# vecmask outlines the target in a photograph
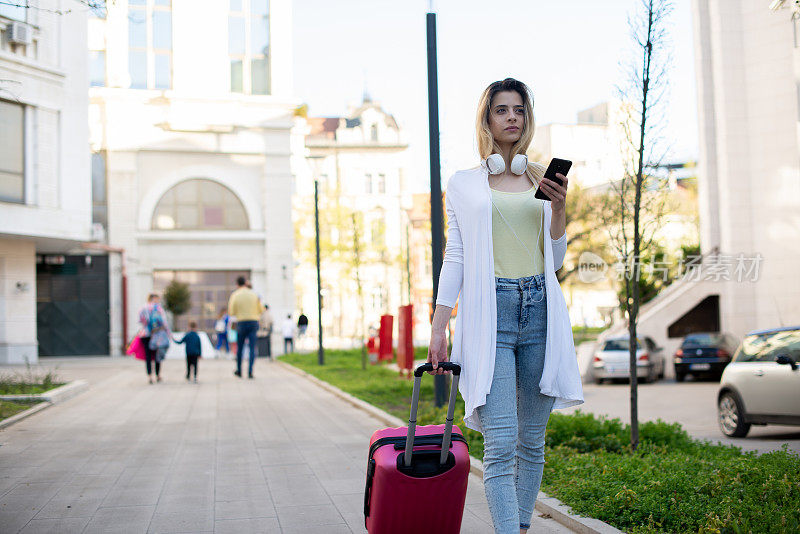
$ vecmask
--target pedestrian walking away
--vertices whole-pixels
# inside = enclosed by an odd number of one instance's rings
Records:
[[[292,322],[291,314],[288,314],[286,319],[282,323],[281,329],[284,340],[284,355],[294,351],[294,339],[296,327],[293,321]]]
[[[272,360],[271,344],[271,337],[274,325],[270,309],[268,305],[264,303],[264,309],[261,320],[262,329],[259,335],[265,339],[265,356],[271,360]]]
[[[220,308],[218,319],[215,322],[214,330],[215,328],[216,342],[215,348],[218,352],[224,344],[226,354],[230,352],[230,348],[228,336],[228,331],[230,323],[230,317],[227,312],[227,308]]]
[[[237,280],[237,288],[230,296],[228,308],[228,313],[236,319],[237,357],[237,364],[234,373],[237,377],[242,377],[242,360],[245,341],[248,345],[249,355],[248,378],[254,378],[253,369],[256,356],[256,340],[259,322],[262,314],[263,306],[257,294],[249,287],[246,279],[240,275]]]
[[[193,370],[193,380],[197,384],[197,371],[198,360],[201,356],[201,341],[197,331],[197,324],[194,320],[189,323],[190,331],[185,334],[181,340],[176,342],[180,344],[185,344],[187,368],[186,373],[186,380],[189,381]]]
[[[298,337],[302,337],[306,333],[308,326],[309,322],[308,318],[305,314],[301,312],[300,317],[299,315],[297,323],[298,331]]]
[[[544,177],[545,166],[526,160],[534,129],[533,100],[526,84],[510,78],[490,84],[479,98],[476,125],[481,164],[472,169],[457,172],[449,179],[445,198],[448,221],[448,236],[434,315],[428,358],[436,375],[446,372],[439,364],[448,360],[445,332],[451,313],[458,300],[458,313],[450,358],[461,366],[459,389],[465,403],[465,425],[484,434],[484,486],[496,534],[526,533],[529,528],[544,469],[545,431],[551,410],[583,404],[583,393],[566,303],[555,273],[562,265],[566,250],[566,200],[568,180],[563,174],[555,174],[562,184]],[[549,200],[536,199],[537,187]]]
[[[171,335],[167,321],[166,314],[160,303],[160,298],[158,294],[153,293],[148,296],[148,303],[139,311],[139,322],[141,326],[139,334],[145,350],[145,363],[149,383],[153,384],[153,370],[156,382],[161,382],[161,363],[165,356],[170,341]]]

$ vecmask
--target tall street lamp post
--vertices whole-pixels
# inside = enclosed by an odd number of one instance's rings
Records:
[[[436,45],[436,15],[432,12],[427,12],[427,51],[428,85],[429,125],[430,170],[431,206],[432,251],[433,301],[431,306],[435,309],[438,290],[438,281],[443,259],[443,218],[439,142],[438,105],[438,87]],[[447,399],[447,381],[445,375],[435,375],[434,382],[435,402],[436,406],[443,406]]]
[[[321,282],[320,255],[320,238],[319,215],[319,182],[315,177],[314,184],[315,223],[316,268],[317,278],[318,321],[318,363],[321,367],[324,363],[323,332],[322,325],[322,305]]]

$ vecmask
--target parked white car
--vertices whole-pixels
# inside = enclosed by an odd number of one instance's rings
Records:
[[[799,326],[751,332],[737,350],[731,363],[726,366],[721,379],[717,402],[719,424],[722,432],[729,437],[745,437],[753,424],[763,426],[767,424],[790,425],[800,425],[800,330]]]
[[[629,336],[621,336],[605,340],[600,350],[593,355],[590,374],[595,383],[601,383],[607,379],[627,379],[630,375]],[[664,377],[665,362],[662,348],[657,346],[655,342],[649,337],[639,339],[637,350],[637,378],[644,382],[653,382]]]

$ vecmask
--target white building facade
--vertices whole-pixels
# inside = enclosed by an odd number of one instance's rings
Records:
[[[700,199],[701,245],[704,253],[716,248],[724,255],[762,256],[756,281],[742,283],[732,280],[715,284],[720,297],[720,315],[722,328],[740,336],[754,329],[800,324],[800,280],[796,277],[800,266],[800,120],[800,22],[790,9],[769,10],[766,4],[737,0],[693,0],[701,164]]]
[[[81,249],[81,244],[91,238],[91,204],[90,157],[88,144],[87,105],[86,22],[84,13],[74,11],[63,15],[55,13],[62,3],[54,1],[42,1],[35,4],[39,9],[0,4],[0,363],[36,363],[39,353],[39,336],[45,329],[37,325],[38,310],[47,309],[52,287],[40,288],[37,283],[37,270],[73,270],[76,276],[78,267],[67,262],[65,256]],[[78,284],[58,286],[56,290],[77,291]],[[78,316],[85,315],[79,307],[77,292],[74,310]],[[48,335],[48,342],[56,342]]]
[[[92,82],[90,108],[91,142],[96,189],[106,185],[106,195],[96,195],[95,222],[107,211],[107,244],[124,252],[127,292],[120,281],[122,254],[111,257],[111,346],[114,353],[138,331],[137,315],[149,292],[161,292],[173,279],[189,284],[192,300],[191,309],[176,321],[175,327],[182,330],[191,319],[209,334],[239,275],[247,277],[275,317],[293,309],[293,231],[291,221],[292,157],[296,102],[292,96],[291,41],[291,2],[287,0],[236,0],[198,3],[188,0],[130,0],[109,5],[107,16],[90,19],[89,48]]]
[[[322,248],[321,269],[323,304],[323,330],[325,347],[353,347],[370,326],[378,327],[381,314],[393,314],[396,333],[398,307],[410,302],[406,259],[408,255],[409,215],[411,197],[407,189],[408,147],[394,118],[366,96],[363,104],[350,110],[346,117],[308,118],[309,133],[306,137],[310,174],[303,178],[299,176],[295,201],[295,221],[298,238],[296,288],[298,308],[310,318],[308,348],[315,344],[317,329],[317,296],[314,242],[314,179],[319,180],[320,230]],[[358,276],[362,287],[362,299],[358,295],[355,259],[353,213],[358,218],[356,223],[359,242]]]

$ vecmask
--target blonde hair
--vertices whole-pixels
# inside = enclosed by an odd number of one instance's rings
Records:
[[[476,135],[479,155],[482,161],[492,154],[502,152],[494,139],[489,124],[492,100],[497,93],[507,91],[517,92],[521,96],[523,103],[524,123],[519,140],[513,146],[511,150],[510,159],[519,154],[526,154],[534,136],[535,124],[533,112],[533,99],[530,89],[522,82],[512,78],[491,83],[483,92],[479,101],[476,120]],[[528,173],[532,172],[532,165],[528,164]]]

